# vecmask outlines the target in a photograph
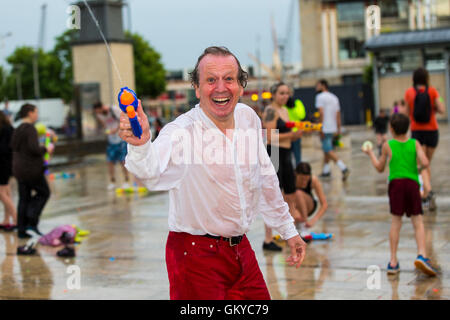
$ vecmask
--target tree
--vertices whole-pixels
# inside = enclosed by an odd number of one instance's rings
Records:
[[[161,59],[161,55],[153,49],[147,41],[143,39],[143,37],[136,33],[132,34],[126,30],[125,35],[126,39],[131,40],[133,44],[134,66],[136,82],[136,91],[139,96],[148,96],[154,98],[158,96],[165,91],[166,84],[165,79],[166,72],[160,60]]]
[[[73,99],[73,79],[71,43],[77,35],[77,30],[67,30],[57,37],[54,48],[48,53],[40,49],[38,55],[40,98],[53,98],[60,97],[67,103]],[[132,40],[137,94],[141,97],[147,96],[156,97],[165,91],[165,69],[160,61],[161,57],[159,53],[155,51],[143,37],[135,33],[125,32],[126,39]],[[18,99],[18,91],[22,90],[22,99],[34,99],[33,59],[36,51],[32,47],[24,46],[17,48],[6,60],[11,66],[11,71],[8,75],[4,69],[0,69],[0,100],[9,99],[9,100]],[[18,88],[18,76],[22,85]]]
[[[15,48],[15,51],[7,58],[7,62],[11,65],[12,69],[10,74],[6,78],[4,93],[9,99],[19,99],[19,95],[18,91],[22,91],[22,99],[32,99],[36,98],[34,90],[33,61],[36,52],[34,48],[26,46]],[[40,98],[52,98],[59,97],[59,91],[60,81],[59,76],[62,65],[58,58],[51,54],[39,49],[37,57],[39,69]],[[18,82],[18,77],[21,82]]]
[[[72,101],[73,93],[73,71],[72,56],[71,43],[77,35],[77,29],[68,29],[59,36],[55,38],[55,45],[51,53],[58,58],[62,65],[59,76],[60,82],[60,97],[66,102]]]

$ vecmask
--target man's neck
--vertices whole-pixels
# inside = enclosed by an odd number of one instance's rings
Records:
[[[203,111],[208,118],[216,125],[216,127],[226,135],[227,130],[231,131],[232,130],[233,130],[235,126],[234,117],[234,111],[228,118],[221,120],[219,120],[213,117],[206,112],[205,112],[203,108]]]

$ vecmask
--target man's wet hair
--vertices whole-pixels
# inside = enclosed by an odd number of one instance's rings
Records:
[[[396,135],[402,135],[407,133],[409,128],[410,122],[409,118],[405,115],[400,113],[396,113],[391,117],[390,121],[390,125]]]
[[[295,171],[296,171],[297,174],[307,175],[311,175],[311,167],[309,163],[305,162],[300,162],[297,166]]]
[[[247,85],[248,77],[248,73],[242,69],[241,65],[239,61],[235,55],[224,46],[212,46],[205,49],[203,53],[199,57],[193,71],[189,73],[191,83],[193,87],[199,86],[199,66],[200,62],[205,56],[209,54],[217,56],[233,56],[237,62],[238,68],[238,75],[237,77],[240,84],[244,89]]]

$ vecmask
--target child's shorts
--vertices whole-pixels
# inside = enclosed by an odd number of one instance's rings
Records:
[[[326,153],[327,153],[333,150],[333,141],[334,133],[325,133],[323,139],[321,140],[322,142],[322,150]]]
[[[112,162],[124,162],[127,154],[127,144],[124,140],[119,143],[115,144],[108,143],[107,150],[107,161]]]
[[[409,217],[412,215],[416,215],[423,214],[419,184],[415,181],[410,179],[404,178],[406,179],[393,179],[389,184],[388,190],[390,207],[391,214],[399,216],[403,216],[404,212]]]

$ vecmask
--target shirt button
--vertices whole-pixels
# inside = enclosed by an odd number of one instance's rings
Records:
[[[213,248],[213,245],[210,245],[210,248]]]
[[[184,255],[187,255],[187,252],[184,252]]]
[[[193,247],[195,244],[195,242],[192,242]]]

